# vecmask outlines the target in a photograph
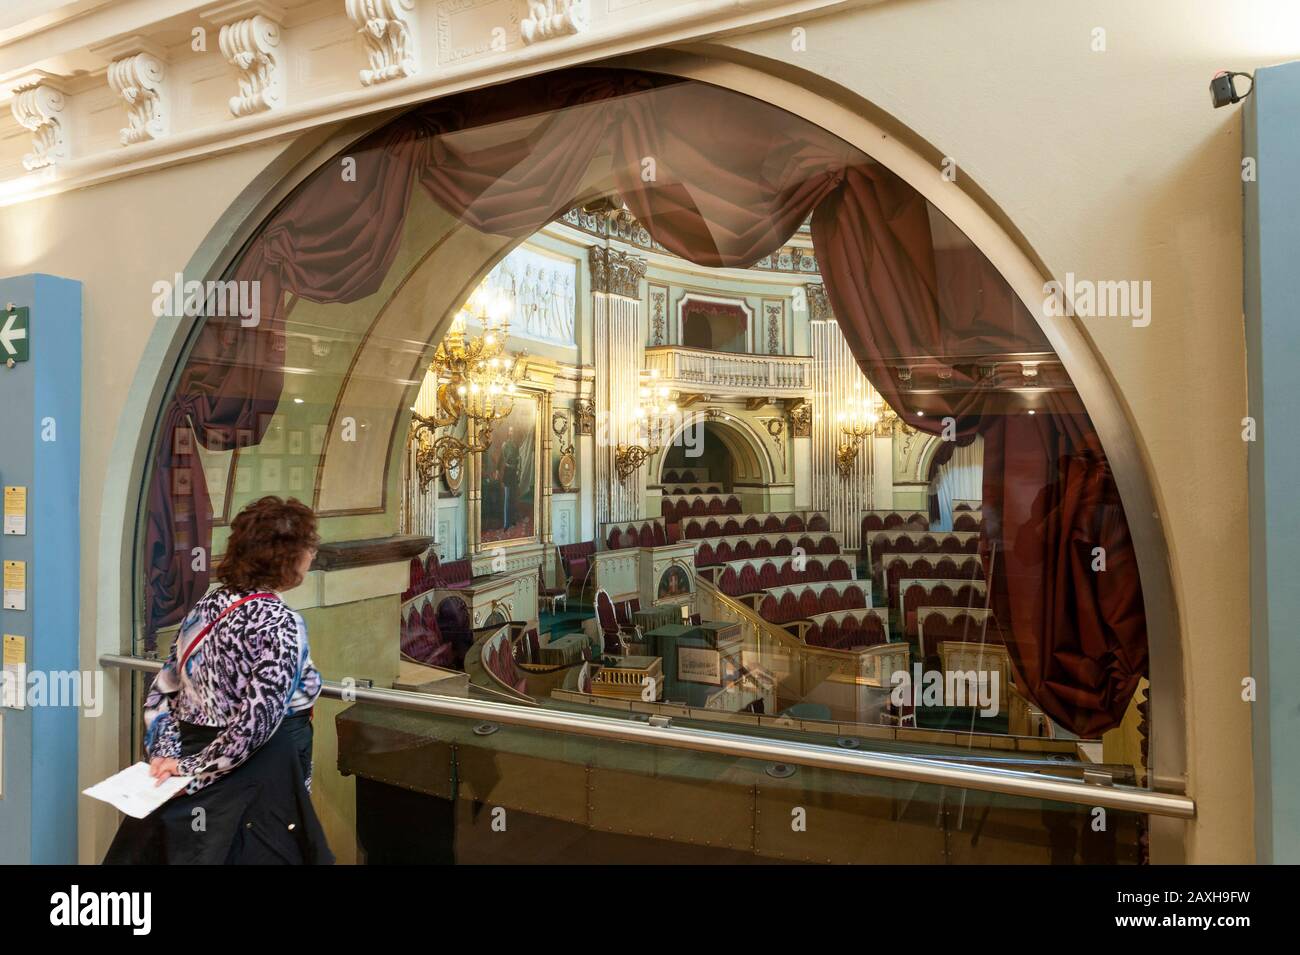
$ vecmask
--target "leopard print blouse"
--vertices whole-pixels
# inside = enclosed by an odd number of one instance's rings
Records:
[[[197,792],[240,765],[270,738],[285,717],[310,710],[321,690],[321,678],[310,658],[305,621],[276,596],[251,599],[221,618],[187,660],[183,673],[179,672],[177,650],[180,639],[174,641],[168,661],[156,677],[145,702],[145,747],[150,757],[177,757],[179,774],[192,777],[186,792]],[[246,594],[221,587],[201,598],[181,625],[182,634],[201,628]],[[223,729],[207,748],[192,756],[181,758],[180,722]]]

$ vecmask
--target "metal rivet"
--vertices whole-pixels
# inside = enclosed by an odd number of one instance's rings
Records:
[[[850,749],[855,749],[859,748],[861,744],[860,740],[850,737],[841,736],[837,738],[837,743],[841,748]]]
[[[788,778],[794,775],[795,771],[795,767],[789,764],[783,763],[772,763],[766,767],[765,772],[770,776],[781,779]]]
[[[489,722],[482,722],[473,727],[473,734],[481,736],[488,736],[498,731],[499,725]]]

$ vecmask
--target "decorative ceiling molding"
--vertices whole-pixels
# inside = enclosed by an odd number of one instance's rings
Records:
[[[202,11],[200,17],[220,28],[219,45],[222,55],[238,72],[238,94],[229,98],[228,105],[233,116],[240,117],[273,109],[283,104],[283,89],[282,70],[278,55],[284,11],[276,5],[260,0],[234,0]]]
[[[363,86],[371,86],[397,79],[403,79],[416,75],[418,68],[414,14],[414,0],[346,0],[346,12],[366,47],[370,68],[361,70],[359,76]]]
[[[165,86],[167,55],[165,49],[150,37],[140,34],[126,34],[113,37],[90,48],[91,52],[107,59],[106,79],[110,88],[126,105],[127,125],[121,128],[119,138],[123,147],[164,139],[169,131],[168,105]]]
[[[60,86],[43,73],[23,79],[14,89],[11,110],[17,122],[32,133],[32,152],[25,154],[21,163],[27,171],[35,171],[52,165],[68,158],[68,145],[62,117],[66,101]]]
[[[529,16],[520,22],[520,33],[525,43],[529,44],[542,40],[582,33],[588,29],[590,22],[587,0],[528,0]]]

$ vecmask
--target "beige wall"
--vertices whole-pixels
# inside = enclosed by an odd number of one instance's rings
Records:
[[[1300,17],[1291,3],[1222,4],[1213,0],[1097,0],[1086,5],[1025,0],[967,3],[955,0],[892,3],[807,22],[807,52],[791,53],[790,25],[732,41],[735,47],[846,86],[958,163],[959,176],[977,184],[1052,277],[1151,280],[1154,320],[1144,329],[1116,319],[1091,319],[1084,326],[1117,386],[1152,473],[1181,613],[1190,794],[1198,801],[1198,819],[1189,828],[1188,858],[1202,863],[1252,860],[1250,710],[1240,697],[1240,681],[1249,671],[1247,575],[1246,454],[1239,432],[1246,411],[1241,259],[1240,111],[1210,109],[1208,79],[1218,68],[1245,70],[1300,56]],[[1106,53],[1090,49],[1094,27],[1106,28]]]
[[[959,162],[961,187],[978,184],[990,209],[1023,235],[1023,246],[1051,275],[1152,281],[1155,319],[1143,330],[1111,319],[1085,323],[1134,425],[1152,472],[1182,617],[1191,795],[1199,802],[1199,818],[1189,826],[1188,858],[1205,863],[1251,859],[1249,712],[1237,691],[1248,666],[1246,574],[1245,454],[1238,431],[1245,404],[1241,298],[1240,111],[1211,111],[1205,89],[1212,71],[1222,67],[1246,70],[1300,53],[1300,38],[1288,0],[1241,5],[1211,0],[1097,0],[1087,5],[1021,0],[911,0],[807,21],[808,51],[791,52],[789,26],[736,39],[733,46],[781,64],[779,71],[807,70],[809,85],[841,84]],[[150,285],[180,269],[240,192],[282,149],[263,145],[0,210],[5,234],[22,238],[0,246],[0,275],[45,271],[85,282],[81,593],[83,664],[93,665],[97,611],[94,581],[118,575],[118,566],[98,566],[102,482],[127,393],[153,324]],[[82,733],[82,784],[117,766],[112,711]],[[83,808],[82,859],[95,860],[111,834],[112,814]],[[1105,27],[1109,52],[1092,53],[1090,30]]]
[[[246,185],[271,161],[281,148],[268,145],[0,210],[0,228],[22,240],[0,244],[0,275],[46,272],[83,281],[83,355],[81,521],[83,530],[80,577],[82,665],[95,666],[97,606],[96,582],[100,573],[118,574],[119,567],[99,567],[98,549],[105,476],[112,447],[132,381],[155,323],[176,321],[152,317],[152,283],[180,271]],[[111,704],[98,719],[83,719],[80,754],[80,773],[82,789],[119,768],[116,741],[118,712]],[[117,813],[103,804],[83,800],[80,839],[82,861],[98,861],[111,838]],[[117,634],[99,634],[108,645],[119,646]],[[105,681],[111,688],[120,674],[109,670]]]

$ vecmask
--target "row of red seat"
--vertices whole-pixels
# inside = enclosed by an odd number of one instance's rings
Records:
[[[681,521],[680,530],[682,539],[691,539],[744,536],[763,533],[822,532],[829,530],[829,522],[824,514],[817,513],[807,517],[798,513],[780,514],[750,515],[745,517],[712,518],[704,519],[693,517]]]
[[[674,542],[670,527],[666,526],[662,518],[611,526],[607,528],[606,545],[609,550],[637,547],[655,547]]]
[[[418,556],[411,559],[409,582],[408,588],[403,592],[401,599],[405,602],[434,589],[453,589],[469,586],[473,579],[472,562],[468,559],[455,560],[444,563],[440,562],[436,554],[430,553],[423,561]]]
[[[865,608],[867,604],[865,591],[861,586],[851,585],[841,588],[829,582],[807,584],[796,595],[795,588],[785,588],[779,597],[769,592],[758,602],[758,611],[762,617],[770,622],[782,624],[799,619],[805,619],[817,614],[848,609]]]
[[[662,499],[661,507],[663,516],[668,523],[678,522],[689,516],[695,516],[717,514],[733,514],[742,512],[742,504],[737,496],[708,495],[678,498],[666,497]]]
[[[867,549],[873,569],[879,567],[882,556],[886,554],[921,553],[961,553],[974,554],[979,552],[980,535],[967,532],[934,532],[909,529],[892,529],[872,532],[863,537],[863,544]]]
[[[984,581],[984,567],[982,557],[972,554],[893,554],[882,557],[882,568],[887,607],[898,607],[899,582],[904,579],[928,579],[962,581]]]
[[[917,613],[920,608],[937,607],[983,608],[986,602],[986,587],[982,581],[967,581],[932,579],[901,579],[900,584],[900,600],[898,607],[905,635],[910,639],[917,639]]]
[[[717,588],[729,596],[740,596],[779,586],[829,580],[852,579],[853,573],[847,561],[838,557],[825,562],[820,558],[810,558],[805,561],[802,569],[796,569],[796,561],[791,558],[781,558],[749,561],[740,566],[726,565],[714,575]]]
[[[840,554],[839,542],[835,537],[828,535],[818,538],[793,534],[766,537],[761,535],[740,536],[734,540],[723,538],[717,541],[703,540],[698,544],[695,554],[695,565],[699,567],[726,563],[730,561],[773,556],[789,556],[797,546],[807,554]]]
[[[849,613],[837,618],[831,618],[814,621],[804,634],[806,645],[831,649],[846,650],[858,647],[870,647],[887,642],[887,628],[885,622],[878,613],[869,611],[861,614]]]

